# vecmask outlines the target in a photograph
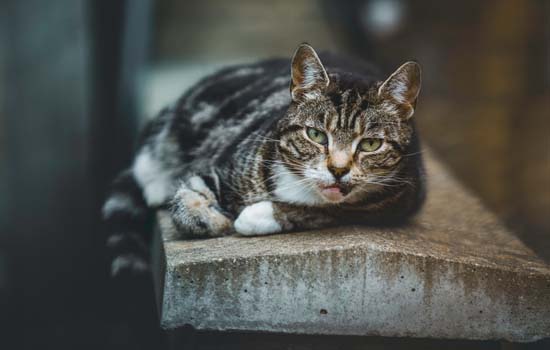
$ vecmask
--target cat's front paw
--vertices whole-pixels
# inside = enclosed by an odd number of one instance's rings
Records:
[[[246,207],[244,209],[237,218],[234,223],[234,227],[237,233],[247,236],[262,235],[272,234],[274,233],[281,232],[283,228],[281,224],[275,219],[273,203],[269,201],[262,201]]]
[[[217,237],[229,234],[232,230],[232,220],[223,214],[214,196],[201,179],[197,177],[193,177],[189,181],[187,185],[182,185],[175,196],[172,207],[172,217],[178,229],[184,236],[193,237]]]

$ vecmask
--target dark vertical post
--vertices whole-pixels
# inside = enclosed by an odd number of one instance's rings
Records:
[[[138,102],[139,78],[146,64],[152,7],[151,1],[147,0],[128,1],[90,1],[90,22],[92,37],[92,116],[91,120],[92,146],[91,161],[95,176],[94,181],[94,208],[98,214],[110,183],[119,171],[130,166],[138,129]],[[109,281],[111,295],[106,298],[110,306],[111,316],[122,328],[127,330],[126,341],[137,347],[148,348],[161,348],[162,341],[154,299],[152,279],[141,276],[133,280],[125,280]],[[102,239],[98,244],[105,244]]]

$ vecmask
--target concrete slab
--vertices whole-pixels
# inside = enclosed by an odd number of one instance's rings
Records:
[[[470,193],[455,180],[432,156],[427,154],[427,165],[429,192],[425,208],[412,224],[398,228],[349,227],[251,238],[229,237],[208,240],[182,241],[171,240],[174,229],[166,212],[159,212],[159,225],[163,240],[158,237],[156,252],[157,281],[162,327],[170,330],[188,324],[200,330],[247,331],[305,334],[400,336],[461,339],[505,339],[511,341],[533,341],[550,336],[550,268],[510,232]]]

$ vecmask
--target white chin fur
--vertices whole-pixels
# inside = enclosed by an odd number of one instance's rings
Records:
[[[316,189],[310,187],[304,184],[300,184],[301,178],[291,172],[282,165],[277,164],[273,167],[275,182],[275,186],[274,195],[280,200],[287,203],[309,205],[317,205],[325,203],[325,200]]]

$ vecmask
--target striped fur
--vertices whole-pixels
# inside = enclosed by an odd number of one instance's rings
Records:
[[[285,59],[275,59],[252,64],[229,67],[203,79],[171,106],[162,111],[146,128],[132,167],[120,176],[104,207],[104,216],[111,230],[109,245],[114,248],[135,243],[137,251],[142,252],[148,238],[151,210],[160,207],[169,207],[182,238],[221,236],[235,231],[244,235],[264,234],[297,229],[349,223],[393,223],[405,220],[417,211],[423,200],[422,163],[418,141],[412,116],[420,87],[420,73],[417,63],[406,63],[386,80],[381,80],[375,69],[364,63],[326,54],[319,57],[310,46],[302,44],[291,62]],[[365,138],[382,140],[380,148],[373,152],[361,151],[362,142]],[[317,143],[308,136],[308,128],[313,128],[327,135],[326,144]],[[122,250],[120,254],[137,254]],[[146,260],[146,252],[139,256]]]

